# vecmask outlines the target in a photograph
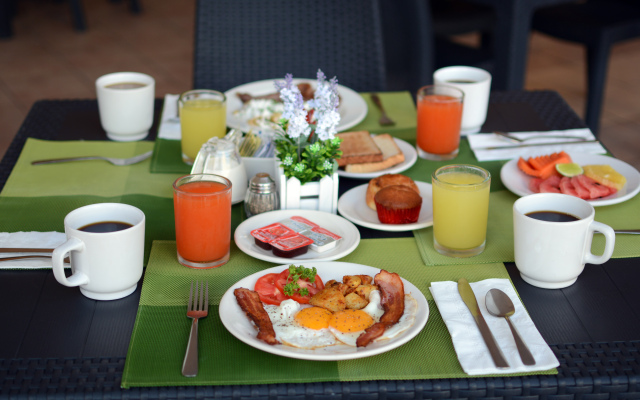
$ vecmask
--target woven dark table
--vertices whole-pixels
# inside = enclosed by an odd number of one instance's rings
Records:
[[[576,284],[562,290],[548,290],[536,288],[523,282],[512,262],[506,267],[533,320],[560,361],[559,374],[554,376],[539,376],[399,381],[337,382],[326,383],[195,387],[165,387],[121,389],[120,382],[140,294],[140,287],[133,295],[116,302],[100,302],[87,299],[77,291],[66,290],[56,282],[50,270],[24,271],[0,270],[0,398],[106,399],[251,398],[274,399],[286,398],[305,399],[415,399],[541,399],[558,400],[581,399],[640,399],[640,318],[636,310],[640,310],[640,294],[635,283],[640,281],[640,258],[611,260],[602,266],[588,265]],[[95,100],[67,100],[36,102],[0,164],[0,188],[4,185],[27,137],[55,140],[106,140],[100,127]],[[510,131],[578,128],[586,126],[557,93],[548,91],[534,92],[500,92],[492,94],[488,119],[482,131],[501,130]],[[391,233],[360,228],[364,237],[390,237]],[[362,182],[341,178],[340,193]],[[162,104],[156,103],[156,120]]]

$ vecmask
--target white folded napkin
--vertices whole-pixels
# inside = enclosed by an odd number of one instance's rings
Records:
[[[66,235],[63,233],[51,231],[53,232],[15,232],[11,233],[5,232],[0,232],[0,248],[48,248],[53,249],[66,241]],[[0,269],[35,269],[52,268],[52,263],[50,258],[29,258],[20,260],[0,261]],[[0,252],[0,258],[27,255],[40,255],[51,256],[51,253],[12,253]],[[64,265],[69,268],[69,263]]]
[[[555,143],[572,141],[571,139],[555,138],[538,138],[519,143],[512,142],[508,139],[492,133],[487,134],[477,134],[468,136],[470,146],[478,161],[506,160],[521,157],[525,158],[562,151],[587,153],[594,154],[605,154],[606,150],[599,142],[593,143],[589,143],[577,142],[569,144],[553,144]],[[595,140],[596,138],[588,128],[578,129],[534,132],[508,132],[512,136],[523,139],[533,136],[550,135],[558,135],[584,138],[588,140]],[[538,144],[541,143],[548,143],[548,145],[534,146],[524,146],[531,144]],[[505,147],[500,149],[485,149],[489,147]]]
[[[171,94],[166,94],[165,97],[158,133],[158,137],[164,139],[177,140],[181,140],[181,130],[178,112],[178,103],[179,95]]]
[[[458,292],[457,282],[448,281],[438,282],[432,282],[430,289],[442,317],[451,335],[456,353],[463,370],[470,375],[499,374],[538,371],[546,370],[557,367],[559,363],[550,347],[545,342],[524,308],[510,281],[506,279],[488,279],[480,282],[470,283],[475,295],[482,314],[511,368],[501,369],[496,368],[473,317]],[[535,365],[527,366],[522,363],[513,337],[507,322],[504,318],[494,317],[487,310],[485,304],[486,293],[493,288],[501,289],[510,297],[515,307],[515,313],[510,319],[522,337],[536,361]]]

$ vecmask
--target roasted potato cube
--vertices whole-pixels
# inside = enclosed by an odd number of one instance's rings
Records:
[[[358,295],[354,292],[351,293],[345,296],[346,306],[347,307],[345,308],[358,310],[364,308],[368,303],[368,301]]]
[[[369,301],[369,296],[370,292],[374,290],[378,290],[378,286],[370,284],[365,284],[357,287],[354,291],[354,293],[358,295],[367,301]]]
[[[359,276],[353,276],[345,275],[343,278],[343,283],[347,285],[351,288],[353,288],[357,287],[361,284],[362,280]]]
[[[333,312],[341,311],[346,308],[346,302],[345,298],[343,294],[338,287],[334,286],[326,287],[317,293],[310,299],[309,304],[327,309]]]
[[[358,275],[361,279],[362,282],[360,283],[363,285],[371,284],[373,281],[373,277],[366,275]]]
[[[330,280],[324,283],[325,288],[326,287],[329,287],[334,285],[338,283],[337,281],[332,279],[333,280]]]

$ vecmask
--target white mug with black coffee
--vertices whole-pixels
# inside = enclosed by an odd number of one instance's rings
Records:
[[[610,259],[615,246],[615,234],[612,228],[594,220],[595,211],[592,205],[583,199],[569,195],[553,193],[540,193],[522,197],[514,203],[513,210],[515,263],[523,279],[533,286],[550,289],[564,288],[573,284],[584,269],[585,263],[602,264]],[[594,232],[602,233],[607,241],[602,255],[592,255],[591,246]]]
[[[59,283],[71,287],[79,286],[81,293],[92,299],[101,300],[113,300],[125,297],[134,292],[143,272],[145,225],[145,215],[141,210],[130,205],[117,203],[99,203],[78,208],[65,216],[64,224],[67,240],[53,251],[52,258],[54,276]],[[67,277],[64,271],[64,259],[68,254],[70,258],[72,274]]]
[[[109,139],[120,141],[132,141],[144,139],[148,134],[153,122],[155,90],[155,80],[147,74],[132,72],[118,72],[104,75],[96,80],[96,90],[101,124]]]
[[[486,119],[490,93],[491,80],[492,78],[491,74],[485,70],[479,68],[466,66],[451,66],[440,68],[433,73],[434,85],[446,85],[455,87],[464,93],[463,112],[461,124],[461,135],[466,135],[479,132]]]

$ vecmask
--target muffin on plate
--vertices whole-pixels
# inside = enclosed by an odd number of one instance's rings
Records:
[[[414,223],[418,221],[419,216],[422,204],[422,197],[412,189],[406,186],[398,185],[390,185],[379,190],[374,196],[374,200],[378,217],[381,223],[386,224],[405,224]]]
[[[366,193],[366,200],[367,206],[373,210],[376,210],[376,206],[374,200],[376,193],[386,186],[397,185],[405,186],[415,191],[419,196],[420,192],[419,189],[412,179],[402,174],[385,174],[370,180]]]

